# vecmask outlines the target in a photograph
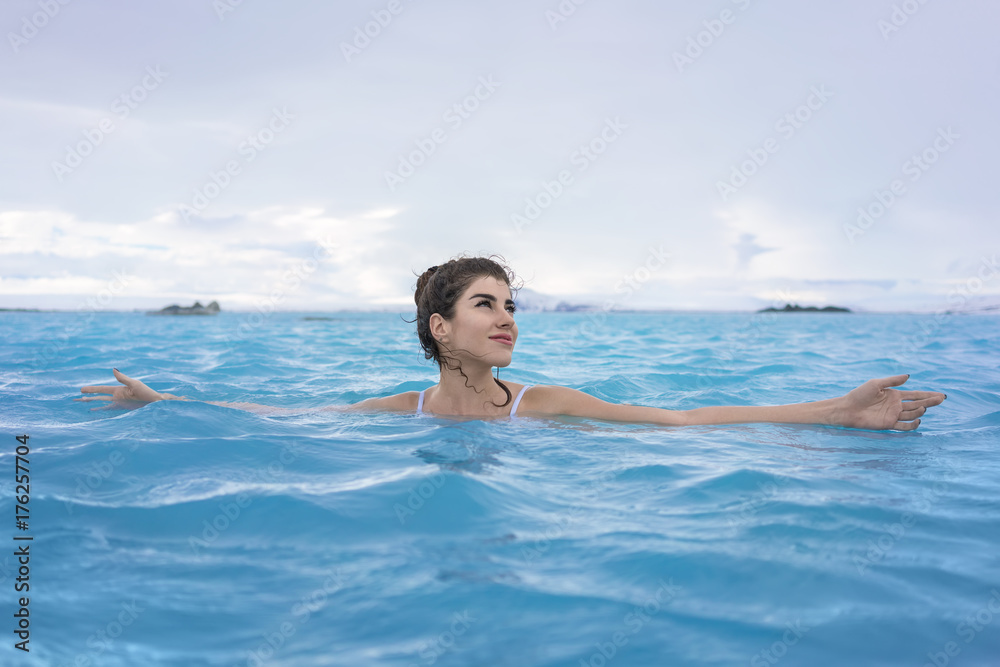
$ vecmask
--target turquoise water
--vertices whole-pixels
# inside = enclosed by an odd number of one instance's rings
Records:
[[[908,387],[944,391],[950,396],[912,433],[859,431],[818,426],[765,425],[672,428],[563,419],[458,422],[416,415],[303,413],[269,417],[201,403],[162,402],[127,412],[72,401],[83,384],[110,384],[112,365],[162,390],[197,398],[311,408],[431,386],[437,377],[418,349],[412,326],[391,314],[336,314],[310,321],[297,314],[162,319],[137,314],[0,313],[3,497],[9,545],[0,560],[6,622],[0,660],[5,665],[856,665],[1000,665],[1000,380],[997,318],[930,315],[518,314],[521,334],[513,362],[500,379],[572,386],[609,400],[681,409],[707,405],[799,402],[840,395],[872,377],[910,372]],[[30,536],[30,655],[14,649],[17,563],[14,536]],[[30,435],[30,530],[14,529],[14,435]]]

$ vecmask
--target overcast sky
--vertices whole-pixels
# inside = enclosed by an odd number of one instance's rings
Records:
[[[790,0],[689,2],[584,0],[277,2],[226,0],[131,1],[11,0],[0,8],[5,43],[0,48],[0,307],[76,308],[88,302],[121,309],[217,299],[224,309],[251,309],[270,298],[282,309],[412,305],[414,274],[460,253],[500,253],[533,290],[580,300],[612,300],[616,307],[745,309],[789,301],[875,310],[942,310],[955,304],[958,288],[978,298],[1000,295],[1000,274],[989,268],[1000,247],[997,207],[1000,4],[988,0],[803,2]]]

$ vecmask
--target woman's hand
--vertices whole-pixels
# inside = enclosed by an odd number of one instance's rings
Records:
[[[882,430],[888,429],[903,430],[913,430],[919,426],[921,417],[928,408],[940,404],[946,397],[944,393],[924,391],[897,390],[889,388],[902,385],[909,379],[909,374],[869,380],[838,400],[839,404],[836,409],[834,422],[838,425],[854,428]]]
[[[90,396],[74,400],[89,401],[102,400],[125,404],[134,403],[147,403],[162,400],[187,400],[171,394],[156,392],[139,380],[128,377],[116,369],[113,369],[114,376],[122,384],[111,386],[85,386],[81,388],[81,392],[87,394],[110,394],[110,396]]]

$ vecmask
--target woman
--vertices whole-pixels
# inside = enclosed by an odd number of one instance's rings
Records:
[[[940,404],[947,396],[937,392],[894,390],[908,380],[909,374],[871,380],[841,397],[806,403],[775,406],[713,406],[681,411],[610,403],[571,388],[547,385],[523,385],[494,378],[491,369],[509,366],[518,335],[511,285],[515,277],[508,268],[487,257],[457,258],[426,270],[418,279],[414,297],[417,308],[417,333],[426,358],[435,360],[440,370],[440,383],[426,390],[368,399],[351,406],[337,406],[328,409],[393,411],[490,418],[523,415],[541,416],[564,415],[611,421],[673,425],[698,425],[760,422],[821,424],[868,429],[914,430],[928,407]],[[192,400],[154,391],[141,382],[114,370],[119,386],[86,386],[81,391],[88,394],[111,394],[77,399],[151,402],[159,400]],[[218,405],[258,411],[274,411],[267,406],[212,402]]]

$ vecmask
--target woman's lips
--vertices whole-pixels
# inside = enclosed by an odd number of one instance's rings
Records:
[[[493,336],[490,339],[504,344],[509,346],[513,346],[513,341],[511,337],[505,334]]]

